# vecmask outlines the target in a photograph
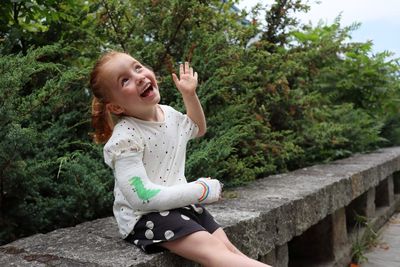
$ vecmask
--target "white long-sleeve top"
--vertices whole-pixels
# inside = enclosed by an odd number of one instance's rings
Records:
[[[198,126],[187,116],[166,105],[160,105],[166,119],[162,122],[155,122],[145,121],[131,117],[122,117],[115,126],[111,137],[104,147],[104,160],[113,170],[115,179],[113,212],[119,227],[119,231],[124,239],[130,233],[141,216],[150,212],[167,210],[198,203],[210,203],[218,200],[221,190],[221,185],[218,180],[210,179],[200,179],[195,182],[188,183],[184,174],[187,142],[198,134]]]

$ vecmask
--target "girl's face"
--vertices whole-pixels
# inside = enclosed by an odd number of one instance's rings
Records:
[[[103,65],[100,77],[110,91],[111,100],[109,106],[110,111],[116,114],[123,114],[133,116],[141,114],[152,109],[160,100],[160,96],[157,82],[154,73],[129,55],[123,53],[119,53],[112,57],[108,62]]]

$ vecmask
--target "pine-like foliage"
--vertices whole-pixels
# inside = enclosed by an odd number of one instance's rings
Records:
[[[66,58],[69,54],[58,46],[53,46],[29,51],[26,56],[16,55],[0,57],[0,84],[2,85],[0,93],[0,111],[2,115],[0,119],[0,204],[1,220],[0,235],[1,243],[17,237],[37,232],[44,232],[60,227],[72,225],[79,222],[108,214],[111,210],[111,185],[110,172],[103,167],[101,149],[91,143],[88,134],[90,130],[88,126],[90,94],[85,87],[87,74],[84,70],[68,67],[60,63],[62,58]]]

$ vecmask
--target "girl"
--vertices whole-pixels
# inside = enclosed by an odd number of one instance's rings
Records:
[[[151,253],[167,249],[177,254],[206,266],[268,266],[247,257],[231,244],[223,230],[201,204],[216,202],[220,197],[222,186],[217,179],[201,178],[194,182],[187,183],[184,173],[186,143],[192,138],[204,135],[206,131],[206,122],[202,108],[196,93],[197,75],[187,62],[180,66],[180,78],[173,74],[173,81],[183,97],[187,116],[166,105],[159,105],[160,97],[158,85],[154,73],[128,54],[117,52],[109,52],[100,58],[91,73],[90,84],[94,97],[92,104],[92,121],[95,129],[94,138],[97,143],[106,143],[104,147],[104,156],[106,164],[112,168],[115,178],[114,194],[115,198],[113,210],[122,237],[147,253]],[[118,122],[114,126],[110,112],[118,117]]]

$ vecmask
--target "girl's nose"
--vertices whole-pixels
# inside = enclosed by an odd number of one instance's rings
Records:
[[[137,85],[138,85],[142,84],[146,77],[142,74],[140,73],[136,73],[135,76],[135,81]]]

